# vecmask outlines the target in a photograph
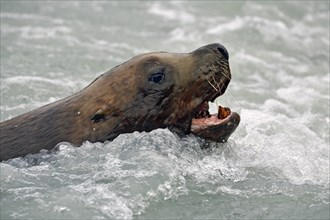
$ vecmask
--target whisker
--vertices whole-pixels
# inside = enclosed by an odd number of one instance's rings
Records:
[[[230,94],[230,95],[239,106],[242,110],[243,109],[242,105],[240,103],[236,98],[230,91],[225,91]],[[220,81],[220,84],[221,82],[224,86],[224,83]]]
[[[209,86],[212,86],[215,90],[216,91],[218,92],[219,90],[209,81],[210,80],[206,78],[207,82],[211,85]]]
[[[214,82],[217,86],[219,91],[221,90],[220,85],[221,84],[217,83],[217,82],[214,77],[213,75],[212,78]]]
[[[227,75],[225,70],[223,69],[222,68],[221,74],[227,78],[227,79],[231,80],[231,76],[230,78],[229,75]]]
[[[192,74],[196,74],[195,73],[207,68],[208,66],[209,65],[204,65],[206,66],[203,66],[199,68],[193,72],[192,73]]]
[[[221,65],[221,62],[217,61],[217,63],[221,69],[222,71],[221,72],[226,78],[230,80],[232,78],[228,77],[230,76],[226,74],[226,68],[225,70],[222,66],[224,65]]]
[[[219,92],[223,86],[225,86],[223,82],[220,80],[218,83],[215,79],[213,75],[212,77],[212,81],[216,84],[214,85],[207,77],[206,80],[209,84],[215,91]],[[227,72],[227,68],[222,67],[227,65],[228,64],[224,62],[222,63],[219,61],[216,62],[216,63],[221,70],[221,74],[226,78],[230,80],[231,80],[231,76],[230,78]],[[230,91],[225,91],[230,94],[230,95],[239,106],[242,110],[243,109],[242,105],[240,103],[236,98]],[[209,67],[210,66],[206,65],[202,67],[201,67],[193,72],[192,74],[193,74]],[[212,66],[211,65],[213,71],[216,72],[217,68],[216,69],[213,63]],[[216,99],[215,101],[216,105],[218,106],[220,105],[218,101]]]

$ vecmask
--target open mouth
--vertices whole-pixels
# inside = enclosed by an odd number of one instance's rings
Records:
[[[197,85],[194,91],[199,91],[194,96],[200,98],[193,100],[192,104],[198,103],[196,108],[195,104],[192,112],[190,115],[191,119],[190,130],[194,135],[202,137],[204,139],[219,142],[225,142],[235,130],[239,124],[240,120],[240,116],[235,112],[231,111],[231,109],[227,107],[218,106],[218,111],[214,114],[210,114],[209,109],[209,102],[214,102],[214,100],[224,94],[231,79],[231,75],[228,60],[228,54],[218,48],[218,50],[222,56],[214,58],[217,60],[208,60],[206,66],[198,69],[203,77],[200,77],[196,84]]]
[[[229,137],[235,130],[239,124],[240,120],[240,116],[235,112],[233,112],[227,107],[218,106],[218,112],[214,114],[209,114],[209,105],[207,100],[198,106],[196,113],[191,123],[191,132],[196,135],[208,140],[219,142],[225,142]]]
[[[198,108],[197,112],[192,120],[191,130],[193,131],[205,128],[208,126],[213,125],[217,125],[225,123],[231,114],[231,110],[227,107],[222,107],[220,104],[218,107],[218,112],[214,114],[210,114],[209,111],[209,106],[208,102],[203,102]]]

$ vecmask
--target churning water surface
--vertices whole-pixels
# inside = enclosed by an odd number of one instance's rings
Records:
[[[129,2],[103,1],[1,1],[1,121],[70,95],[80,90],[100,74],[140,53],[151,51],[189,52],[203,45],[218,42],[226,46],[230,54],[230,63],[233,77],[225,95],[215,100],[241,114],[241,124],[226,144],[215,144],[205,151],[199,147],[203,141],[193,136],[181,138],[166,129],[121,135],[112,142],[100,143],[85,143],[78,149],[64,142],[55,153],[46,152],[1,162],[1,219],[15,218],[30,219],[107,219],[111,218],[124,219],[189,219],[329,219],[329,26],[329,1],[234,1],[184,1],[180,2],[150,1]]]

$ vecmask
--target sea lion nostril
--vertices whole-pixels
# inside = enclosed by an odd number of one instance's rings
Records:
[[[229,60],[229,55],[227,50],[224,46],[220,45],[217,47],[217,48],[220,53],[228,60]]]

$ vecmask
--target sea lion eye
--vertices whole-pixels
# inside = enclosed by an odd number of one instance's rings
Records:
[[[149,82],[151,81],[158,84],[162,83],[165,77],[165,75],[163,71],[163,70],[156,72],[149,76],[148,80]]]

